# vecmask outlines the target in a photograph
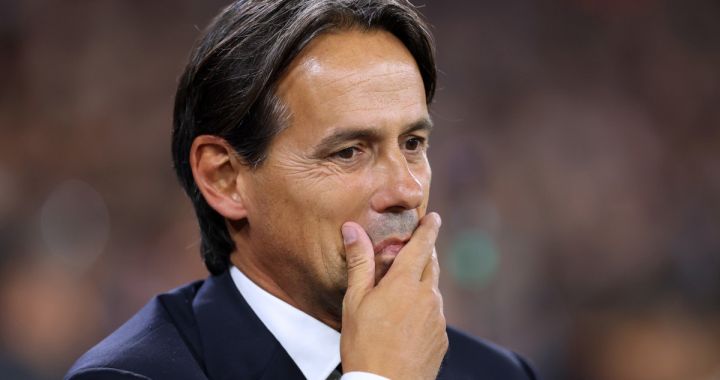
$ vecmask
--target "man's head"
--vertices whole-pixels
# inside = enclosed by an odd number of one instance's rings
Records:
[[[173,158],[178,175],[194,204],[201,228],[203,258],[211,273],[223,272],[231,261],[265,282],[286,290],[296,288],[297,303],[336,303],[346,282],[344,256],[340,227],[345,221],[355,221],[365,228],[379,252],[376,258],[378,274],[384,273],[401,245],[409,236],[426,210],[431,173],[425,153],[430,124],[427,107],[433,95],[435,84],[434,50],[427,28],[411,5],[403,1],[368,1],[317,0],[311,1],[240,1],[230,6],[212,23],[198,45],[178,87],[173,135]]]

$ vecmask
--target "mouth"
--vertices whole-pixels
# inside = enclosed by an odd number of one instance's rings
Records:
[[[374,250],[375,256],[388,256],[395,257],[399,252],[405,245],[409,239],[409,237],[404,239],[398,238],[386,238],[373,246]]]

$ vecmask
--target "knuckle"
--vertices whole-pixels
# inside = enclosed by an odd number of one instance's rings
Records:
[[[442,334],[440,341],[441,346],[443,350],[444,351],[446,351],[448,349],[449,345],[449,341],[448,337],[446,333]]]
[[[422,303],[424,307],[437,311],[441,311],[443,302],[442,301],[442,296],[439,291],[436,287],[428,287],[426,291],[423,292],[419,299]]]
[[[357,255],[352,257],[347,257],[346,261],[348,276],[350,278],[358,275],[362,275],[374,267],[374,263],[371,258],[366,255]]]
[[[447,323],[446,320],[446,319],[443,313],[439,313],[441,314],[438,317],[438,321],[441,326],[442,326],[444,332]],[[443,334],[447,337],[447,333]]]
[[[430,292],[435,299],[438,300],[442,300],[442,294],[439,288],[435,286],[431,286],[430,288]]]
[[[363,255],[355,254],[346,254],[346,259],[348,270],[353,270],[363,265],[366,261],[365,257]]]
[[[443,298],[442,294],[438,291],[437,290],[436,301],[440,309],[441,310],[442,310],[443,302]]]

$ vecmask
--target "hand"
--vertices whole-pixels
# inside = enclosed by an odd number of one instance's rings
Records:
[[[437,213],[430,213],[424,217],[405,246],[401,249],[387,273],[375,286],[375,263],[373,246],[366,232],[356,223],[348,222],[343,225],[343,232],[348,270],[348,287],[343,302],[341,341],[341,355],[344,372],[364,371],[394,379],[435,379],[448,346],[446,323],[443,312],[442,297],[438,289],[439,267],[434,247],[441,221]]]

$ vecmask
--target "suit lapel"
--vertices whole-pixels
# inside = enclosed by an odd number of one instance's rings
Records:
[[[261,379],[264,380],[289,379],[296,379],[300,380],[305,378],[301,371],[290,357],[288,353],[278,344],[272,359],[268,362],[271,363],[266,367]]]
[[[202,345],[203,357],[209,378],[214,380],[235,379],[304,379],[302,373],[279,343],[258,318],[237,290],[228,271],[220,275],[209,277],[198,291],[192,305],[198,325]]]

